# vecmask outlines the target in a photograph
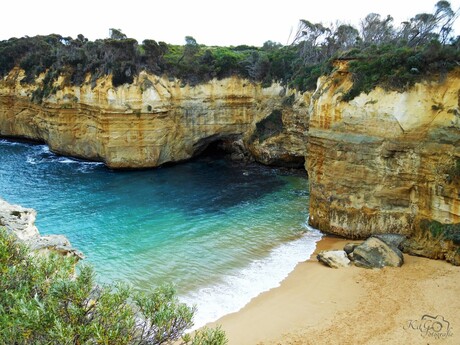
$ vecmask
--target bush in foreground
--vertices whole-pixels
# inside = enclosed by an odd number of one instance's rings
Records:
[[[195,310],[179,302],[171,286],[160,287],[148,294],[133,291],[130,287],[120,284],[113,286],[97,286],[92,268],[84,265],[75,274],[75,259],[52,254],[48,256],[38,256],[31,254],[25,246],[16,242],[15,238],[0,227],[0,344],[166,344],[180,341],[184,344],[209,344],[218,345],[227,343],[224,332],[218,328],[199,331],[194,336],[184,335],[185,331],[193,325],[192,319]]]

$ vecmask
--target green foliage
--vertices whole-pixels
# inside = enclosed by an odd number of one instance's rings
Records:
[[[292,85],[300,90],[313,89],[316,76],[327,72],[331,60],[338,58],[351,59],[350,68],[354,84],[351,90],[343,97],[343,101],[349,101],[362,92],[368,92],[377,85],[390,89],[402,90],[425,78],[443,75],[457,65],[457,61],[460,57],[459,38],[454,39],[452,27],[459,13],[452,11],[449,1],[437,1],[433,13],[420,13],[402,23],[400,27],[395,27],[391,16],[382,17],[378,14],[370,13],[361,22],[360,31],[347,24],[338,24],[327,27],[320,23],[312,23],[306,20],[301,20],[294,42],[298,47],[299,57],[301,61],[292,80]]]
[[[250,51],[240,50],[235,50],[231,48],[223,47],[214,47],[209,50],[213,60],[213,64],[215,72],[215,76],[218,78],[222,78],[227,77],[233,75],[240,75],[244,77],[248,77],[248,74],[243,65],[244,60],[246,59]]]
[[[168,286],[161,287],[148,294],[133,291],[130,287],[122,284],[99,286],[95,285],[95,276],[91,267],[84,265],[79,268],[79,273],[75,274],[76,259],[51,254],[44,257],[35,256],[23,245],[17,243],[14,237],[7,234],[5,229],[0,228],[0,344],[162,344],[180,340],[186,329],[191,328],[194,310],[179,302],[172,287]],[[187,342],[194,344],[226,344],[225,334],[220,330],[202,330],[195,339],[187,335]]]
[[[185,36],[185,45],[172,45],[147,39],[140,44],[117,29],[110,29],[110,38],[90,41],[80,34],[76,39],[55,35],[15,38],[0,42],[0,77],[4,76],[17,65],[27,72],[22,83],[32,83],[40,73],[51,72],[53,79],[43,86],[38,86],[32,98],[38,102],[56,91],[50,86],[61,75],[66,75],[69,84],[81,85],[89,74],[93,85],[100,76],[111,75],[114,87],[133,82],[135,76],[144,70],[151,73],[180,79],[183,85],[188,84],[192,85],[231,76],[238,76],[268,86],[275,81],[302,91],[315,90],[318,77],[332,71],[332,61],[338,58],[351,59],[350,68],[354,82],[353,88],[344,96],[343,101],[351,100],[362,92],[368,92],[377,85],[390,89],[402,90],[427,77],[441,77],[456,65],[460,58],[460,37],[453,38],[453,25],[459,13],[452,10],[449,1],[437,1],[433,13],[419,13],[396,27],[392,17],[370,13],[362,20],[360,30],[348,24],[338,23],[328,26],[302,19],[292,45],[285,46],[269,40],[261,47],[242,45],[234,47],[207,47],[198,43],[192,36]]]
[[[224,345],[228,344],[224,331],[219,327],[212,329],[206,327],[200,330],[195,333],[193,338],[188,335],[183,339],[187,345]]]
[[[44,86],[38,86],[33,96],[35,102],[39,102],[56,91],[51,86],[60,75],[65,75],[70,84],[81,85],[89,73],[94,83],[100,76],[111,75],[114,86],[133,82],[134,78],[140,71],[145,70],[151,73],[177,78],[192,85],[215,78],[219,79],[235,75],[268,85],[277,80],[286,84],[293,74],[296,66],[292,61],[297,59],[297,48],[293,46],[284,47],[274,42],[266,42],[262,48],[248,46],[226,47],[206,47],[197,43],[193,37],[187,36],[185,45],[172,45],[145,39],[141,45],[135,40],[127,37],[119,29],[111,29],[111,38],[89,41],[80,34],[76,39],[57,35],[14,38],[7,41],[0,41],[0,76],[5,76],[13,67],[18,66],[25,70],[26,76],[21,82],[32,83],[42,73],[47,72],[47,79]]]
[[[427,219],[421,221],[420,228],[424,231],[428,233],[433,237],[438,239],[451,240],[455,245],[460,245],[460,223],[454,224],[443,224],[437,221],[433,220],[425,220]]]
[[[393,44],[389,44],[378,46],[372,46],[356,54],[355,52],[348,54],[348,58],[354,58],[349,65],[349,70],[353,75],[353,88],[343,97],[343,101],[349,101],[363,92],[367,93],[378,85],[386,89],[402,91],[426,78],[437,78],[451,70],[457,66],[457,62],[460,57],[460,51],[451,46],[443,46],[437,41],[433,41],[426,45],[418,47],[410,47],[406,46],[398,47]]]
[[[120,40],[127,39],[127,36],[119,29],[111,28],[110,30],[109,28],[110,38],[116,40]]]
[[[327,62],[310,65],[302,66],[297,70],[290,84],[290,86],[302,91],[311,90],[315,90],[318,78],[322,75],[329,73],[332,69],[331,59]]]
[[[32,101],[36,103],[41,103],[43,99],[56,92],[58,90],[57,89],[53,84],[56,77],[56,72],[52,70],[48,70],[43,80],[42,85],[37,87],[33,92],[32,95]]]

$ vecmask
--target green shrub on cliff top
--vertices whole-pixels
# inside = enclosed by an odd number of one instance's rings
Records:
[[[61,75],[65,75],[68,84],[80,85],[84,82],[86,75],[90,74],[93,82],[98,78],[107,75],[112,75],[113,86],[132,83],[136,75],[143,70],[154,74],[177,78],[192,85],[208,81],[214,78],[219,79],[235,75],[257,82],[263,81],[269,83],[273,80],[283,81],[292,74],[291,61],[297,54],[294,47],[284,47],[271,43],[261,48],[248,46],[226,47],[208,47],[198,44],[192,37],[186,36],[186,45],[173,45],[146,39],[140,45],[135,39],[119,36],[125,38],[110,38],[91,41],[80,35],[75,39],[58,35],[16,38],[0,42],[0,77],[4,76],[16,66],[24,69],[26,76],[21,82],[30,84],[42,73],[48,72],[53,77],[51,84]],[[43,89],[37,91],[37,101],[46,96]]]
[[[108,286],[96,286],[93,270],[88,266],[81,266],[77,275],[74,271],[76,260],[55,255],[44,257],[32,256],[24,245],[18,244],[13,237],[0,227],[0,344],[164,344],[179,340],[187,329],[193,325],[192,318],[195,310],[179,302],[172,287],[168,286],[158,288],[148,294],[139,293],[124,285]],[[194,338],[187,336],[183,343],[202,344],[226,344],[225,334],[220,329],[200,331]]]
[[[446,73],[457,65],[460,58],[460,39],[453,35],[453,26],[460,12],[453,12],[449,1],[439,1],[435,4],[433,13],[420,13],[403,22],[399,26],[395,25],[391,16],[384,16],[374,13],[370,13],[361,21],[360,30],[346,24],[337,23],[328,27],[320,23],[313,23],[306,20],[301,20],[294,42],[298,45],[299,56],[302,61],[301,67],[295,71],[304,71],[304,73],[296,73],[293,83],[300,88],[314,88],[314,84],[310,80],[319,70],[324,74],[326,66],[334,59],[345,59],[350,60],[349,69],[353,77],[354,86],[342,99],[348,102],[362,92],[368,92],[376,86],[381,86],[386,89],[402,90],[426,78],[443,77]]]
[[[267,86],[275,81],[302,91],[315,89],[317,77],[331,72],[333,60],[342,58],[351,59],[350,68],[354,82],[353,87],[343,99],[348,100],[379,85],[385,88],[401,90],[427,77],[441,76],[457,65],[460,58],[460,39],[453,36],[453,25],[459,13],[452,11],[449,1],[439,1],[435,4],[433,13],[419,13],[398,26],[394,25],[392,17],[371,13],[363,19],[359,30],[348,24],[337,23],[329,26],[302,20],[291,44],[286,46],[268,41],[261,47],[246,46],[228,47],[207,47],[196,42],[193,37],[187,36],[185,45],[173,45],[148,39],[139,44],[135,39],[129,38],[118,29],[111,29],[111,38],[99,39],[93,42],[80,35],[76,39],[55,35],[15,38],[0,42],[0,77],[4,76],[17,65],[26,71],[26,76],[21,82],[32,83],[39,74],[51,70],[53,77],[49,86],[61,75],[65,75],[68,84],[81,85],[89,73],[93,86],[100,76],[111,75],[114,86],[133,82],[135,76],[144,70],[151,73],[179,79],[184,83],[192,85],[209,81],[214,78],[222,78],[235,75]],[[35,100],[40,101],[56,89],[37,86]]]
[[[378,46],[372,46],[367,49],[356,54],[348,54],[348,58],[354,58],[349,65],[349,70],[352,74],[354,83],[352,89],[347,93],[343,99],[345,101],[351,100],[362,92],[367,93],[377,86],[390,90],[405,90],[421,80],[429,78],[436,78],[437,80],[458,65],[458,59],[460,59],[460,50],[451,45],[443,45],[437,41],[433,41],[425,45],[418,47],[409,47],[407,46],[399,47],[393,44],[389,44]]]

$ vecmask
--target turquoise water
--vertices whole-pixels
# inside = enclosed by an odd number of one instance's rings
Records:
[[[94,265],[101,282],[120,280],[130,282],[137,288],[147,290],[165,281],[175,284],[182,300],[198,307],[196,324],[201,325],[230,312],[236,311],[258,294],[275,286],[300,262],[308,258],[320,234],[307,226],[308,212],[308,180],[301,174],[294,174],[281,170],[252,165],[242,166],[223,159],[203,158],[186,163],[152,170],[113,172],[100,163],[84,162],[54,155],[46,146],[0,140],[0,196],[9,202],[36,209],[38,213],[36,224],[42,234],[65,234],[75,247],[84,252],[87,261]]]

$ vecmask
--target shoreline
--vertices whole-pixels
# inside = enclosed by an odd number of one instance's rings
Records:
[[[280,286],[262,293],[250,301],[247,305],[237,312],[229,314],[206,326],[213,327],[220,325],[227,334],[229,345],[272,344],[392,344],[400,343],[423,344],[460,344],[460,268],[443,261],[404,255],[405,264],[399,268],[387,268],[371,270],[355,267],[332,269],[316,261],[316,254],[321,250],[342,249],[345,244],[353,241],[325,235],[317,242],[315,251],[307,261],[299,263],[291,273],[281,282]],[[417,327],[423,324],[422,317],[432,317],[447,322],[442,330],[438,333]]]
[[[188,293],[180,296],[180,301],[190,305],[200,305],[193,320],[195,324],[191,330],[196,330],[215,320],[239,311],[253,299],[263,293],[279,286],[282,281],[294,270],[298,263],[307,260],[315,250],[316,244],[321,238],[321,233],[315,229],[308,227],[308,231],[270,249],[267,256],[254,260],[248,265],[235,271],[231,274],[224,275],[222,280],[216,283],[210,284]]]

